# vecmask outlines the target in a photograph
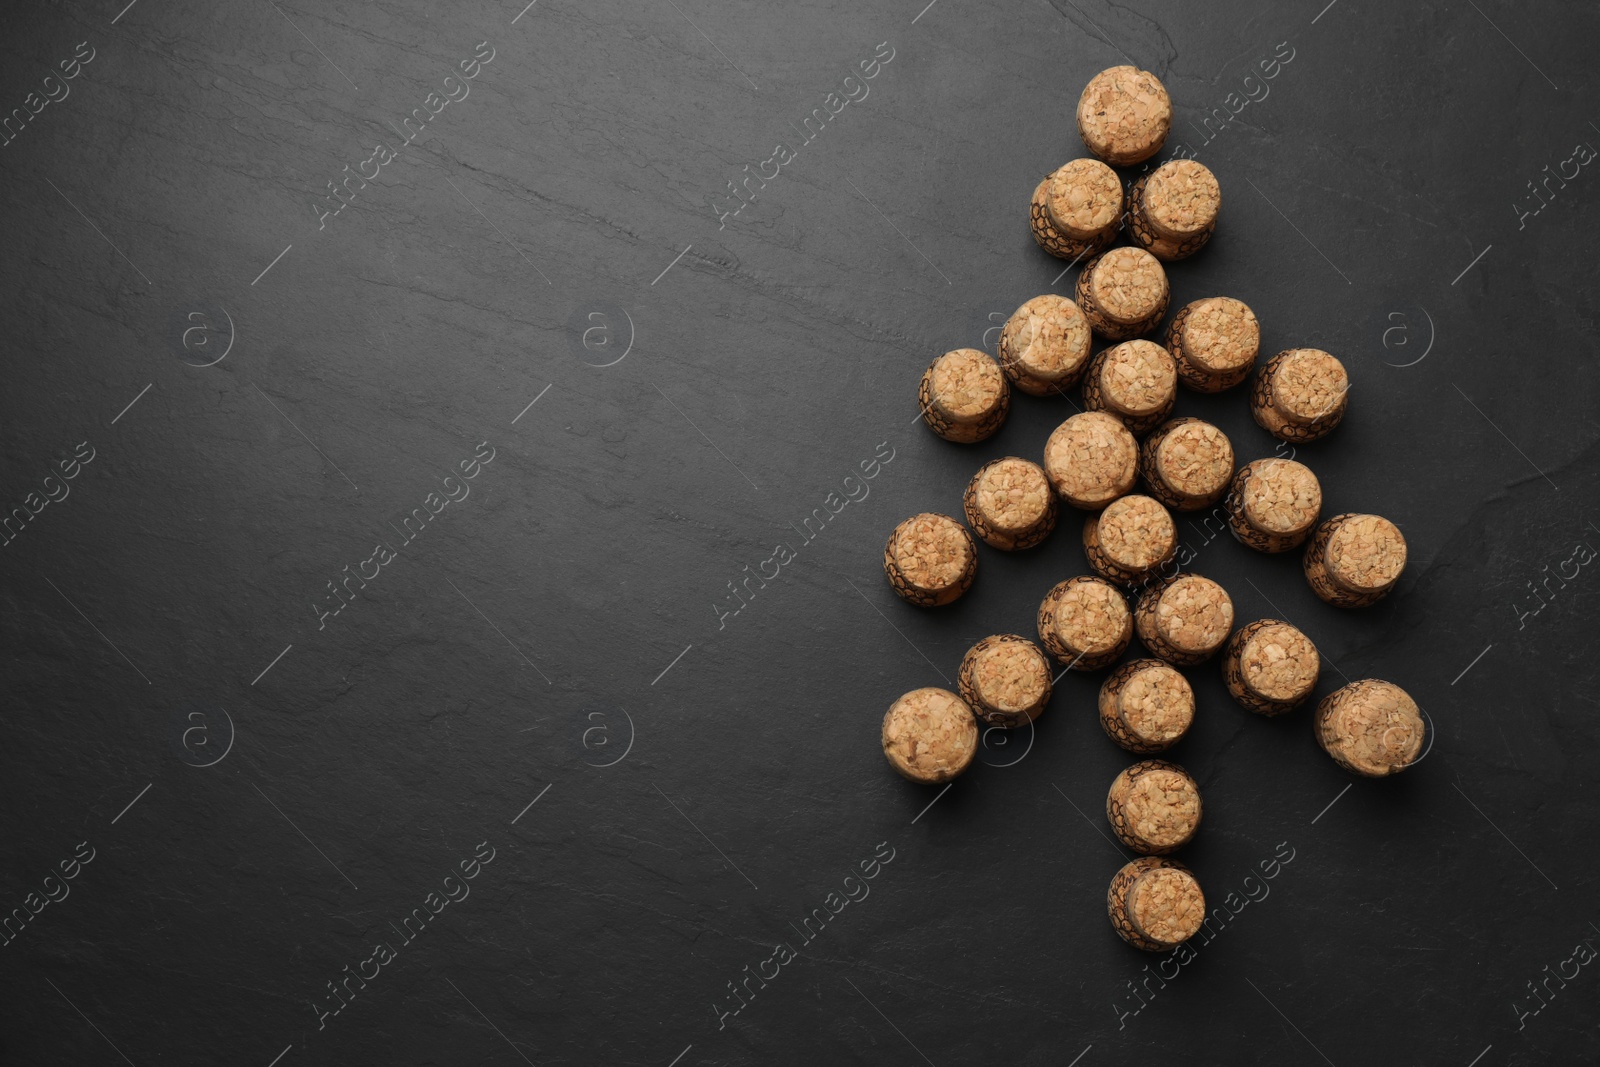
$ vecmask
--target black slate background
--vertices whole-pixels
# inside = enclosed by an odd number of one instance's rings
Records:
[[[242,2],[14,4],[0,17],[0,108],[9,113],[85,40],[95,57],[0,155],[6,376],[0,420],[7,511],[85,440],[96,457],[1,553],[7,715],[0,749],[7,913],[86,841],[95,858],[0,953],[0,1062],[7,1064],[1107,1064],[1171,1054],[1196,1063],[1593,1063],[1598,973],[1549,980],[1595,927],[1594,567],[1551,579],[1580,543],[1597,546],[1595,176],[1585,168],[1536,216],[1527,183],[1600,138],[1592,57],[1600,15],[1574,4],[1178,3],[617,3]],[[1281,614],[1308,631],[1328,657],[1318,696],[1353,678],[1388,677],[1418,697],[1437,731],[1429,756],[1397,780],[1353,783],[1311,741],[1308,710],[1268,722],[1231,704],[1212,665],[1190,671],[1202,711],[1175,756],[1203,783],[1207,824],[1185,853],[1214,903],[1264,885],[1173,980],[1131,992],[1160,962],[1120,943],[1104,920],[1104,887],[1122,861],[1099,814],[1106,785],[1129,760],[1094,722],[1095,675],[1066,677],[1034,737],[994,746],[946,793],[899,781],[877,751],[880,714],[900,692],[953,677],[963,650],[989,632],[1027,632],[1044,591],[1085,568],[1074,514],[1041,549],[1010,557],[985,549],[973,592],[939,613],[900,604],[879,576],[882,540],[909,513],[957,509],[965,480],[995,455],[1035,457],[1070,405],[1019,396],[1004,431],[977,447],[949,446],[914,423],[916,377],[940,350],[992,344],[1012,308],[1074,279],[1030,240],[1025,201],[1043,173],[1081,153],[1070,110],[1092,73],[1128,59],[1158,73],[1176,100],[1176,131],[1223,184],[1223,223],[1207,251],[1171,270],[1173,305],[1220,292],[1246,299],[1263,319],[1265,351],[1310,344],[1339,354],[1355,381],[1346,424],[1299,454],[1322,478],[1327,511],[1376,510],[1402,524],[1412,557],[1400,589],[1376,609],[1343,613],[1314,599],[1292,558],[1266,558],[1191,526],[1197,568],[1232,591],[1240,621]],[[351,205],[319,231],[311,203],[484,40],[495,59]],[[893,61],[741,214],[719,229],[712,204],[882,42]],[[319,630],[315,604],[484,440],[495,459],[355,600]],[[881,446],[895,458],[740,614],[720,620],[715,605]],[[411,945],[390,931],[483,842],[495,858]],[[1237,394],[1184,396],[1178,409],[1222,424],[1243,460],[1275,452]],[[883,842],[894,858],[810,945],[791,929]],[[1294,56],[1217,137],[1194,131],[1279,46]],[[338,1016],[326,989],[381,941],[399,953]],[[784,941],[800,953],[735,1017],[729,988]],[[1245,879],[1291,853],[1270,883]]]

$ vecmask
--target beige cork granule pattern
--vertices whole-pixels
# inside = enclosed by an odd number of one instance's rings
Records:
[[[994,410],[1000,402],[1006,384],[997,363],[986,353],[970,348],[953,350],[936,360],[930,369],[932,394],[935,403],[949,418],[965,421],[976,421]]]
[[[1159,79],[1150,72],[1124,65],[1110,68],[1094,76],[1085,87],[1077,106],[1076,116],[1079,132],[1092,154],[1111,164],[1121,166],[1142,162],[1159,152],[1170,130],[1172,109],[1170,97]]]
[[[1033,720],[1048,702],[1051,691],[1051,669],[1043,652],[1032,642],[1020,636],[1007,634],[986,638],[970,649],[963,659],[958,676],[960,692],[981,719],[992,725],[1011,727]]]
[[[1163,347],[1149,340],[1138,339],[1125,342],[1103,351],[1097,358],[1091,372],[1099,385],[1106,407],[1121,413],[1134,416],[1145,416],[1170,408],[1176,395],[1176,368],[1172,357]]]
[[[1186,306],[1187,315],[1176,335],[1178,353],[1181,361],[1188,361],[1197,371],[1209,376],[1231,376],[1232,385],[1241,381],[1258,356],[1260,340],[1260,324],[1253,311],[1241,301],[1227,297],[1212,297],[1193,302]]]
[[[1316,736],[1325,751],[1349,771],[1369,777],[1381,777],[1396,773],[1417,760],[1423,750],[1427,729],[1415,701],[1400,687],[1384,680],[1366,679],[1354,682],[1329,695],[1318,706],[1316,716]]]
[[[1195,702],[1192,688],[1181,673],[1159,660],[1143,660],[1141,669],[1133,673],[1122,685],[1116,699],[1117,713],[1131,734],[1147,745],[1165,748],[1174,743],[1186,733],[1193,721]]]
[[[1114,416],[1101,412],[1085,412],[1068,418],[1050,435],[1045,448],[1043,466],[1052,484],[1060,496],[1073,506],[1091,510],[1102,507],[1133,488],[1137,474],[1138,447],[1132,433]]]
[[[1146,854],[1159,854],[1173,851],[1192,839],[1200,824],[1202,813],[1201,797],[1197,785],[1180,766],[1163,761],[1149,760],[1130,766],[1115,779],[1107,795],[1107,815],[1115,833],[1132,850]]]
[[[1399,529],[1389,520],[1377,515],[1359,514],[1340,517],[1328,541],[1323,562],[1336,582],[1359,594],[1388,589],[1397,581],[1405,566],[1407,555],[1405,540]]]
[[[1171,240],[1180,241],[1203,231],[1215,224],[1221,205],[1220,188],[1215,177],[1207,167],[1193,160],[1172,160],[1157,168],[1148,178],[1145,185],[1142,205],[1146,218],[1154,230]]]
[[[1114,875],[1108,887],[1107,898],[1108,917],[1119,936],[1132,947],[1151,952],[1169,952],[1179,944],[1153,940],[1134,923],[1131,899],[1133,887],[1144,877],[1154,872],[1169,870],[1178,872],[1193,881],[1193,876],[1185,865],[1176,860],[1161,856],[1144,856],[1129,862]],[[1184,904],[1185,912],[1191,907],[1198,913],[1195,923],[1196,931],[1204,925],[1205,904],[1196,881],[1192,892],[1197,895],[1195,900]],[[1184,923],[1177,919],[1177,908],[1174,907],[1171,933],[1174,937],[1182,930]]]
[[[1048,208],[1049,177],[1036,186],[1029,205],[1030,229],[1039,246],[1056,257],[1075,262],[1104,250],[1114,242],[1118,229],[1117,225],[1108,226],[1103,233],[1088,239],[1075,238],[1057,229],[1050,216]]]
[[[1253,527],[1267,533],[1280,536],[1292,535],[1309,529],[1315,522],[1321,506],[1320,485],[1314,473],[1304,465],[1292,460],[1271,458],[1254,461],[1245,468],[1251,472],[1244,483],[1241,499],[1245,520]]]
[[[1310,639],[1295,627],[1285,622],[1272,622],[1255,632],[1244,642],[1239,654],[1239,668],[1243,683],[1250,691],[1271,702],[1294,704],[1306,698],[1315,687],[1320,669],[1320,655]]]
[[[894,768],[907,779],[922,783],[941,783],[954,778],[967,769],[976,753],[979,739],[979,729],[971,708],[957,694],[938,688],[923,688],[905,694],[895,701],[886,714],[882,726],[882,745],[886,757]]]
[[[1140,637],[1145,639],[1147,628],[1151,638],[1159,644],[1164,643],[1184,656],[1206,656],[1218,649],[1228,637],[1233,621],[1233,608],[1230,597],[1219,584],[1202,576],[1190,574],[1179,576],[1152,595],[1156,597],[1150,627],[1140,625]]]
[[[1158,260],[1146,250],[1124,246],[1109,250],[1090,264],[1084,272],[1089,276],[1088,293],[1098,311],[1114,323],[1128,325],[1141,323],[1165,306],[1168,296],[1168,284],[1165,272]]]
[[[1205,899],[1197,881],[1190,872],[1172,867],[1160,867],[1146,872],[1134,881],[1128,892],[1127,909],[1130,921],[1138,932],[1153,942],[1175,946],[1195,936],[1205,920]]]
[[[1111,168],[1099,160],[1083,158],[1071,161],[1054,171],[1047,180],[1047,207],[1050,219],[1056,228],[1073,238],[1087,240],[1099,237],[1117,224],[1123,205],[1123,190],[1120,180]]]
[[[1131,614],[1124,596],[1110,583],[1095,577],[1079,576],[1057,585],[1042,601],[1037,620],[1042,643],[1058,661],[1086,670],[1098,669],[1113,662],[1127,646],[1132,632]]]
[[[1228,437],[1217,427],[1200,419],[1185,417],[1168,422],[1144,445],[1144,457],[1149,473],[1168,493],[1165,502],[1170,504],[1177,497],[1178,506],[1203,507],[1221,498],[1234,474],[1234,453]]]
[[[1007,377],[1019,388],[1033,395],[1048,395],[1075,384],[1088,364],[1092,336],[1089,324],[1076,302],[1051,293],[1029,299],[1015,311],[1002,328],[998,345],[999,361]]]
[[[955,519],[936,513],[923,513],[902,522],[891,535],[888,554],[894,569],[906,583],[916,589],[932,593],[956,587],[973,564],[975,553],[971,537]]]
[[[1282,359],[1271,379],[1273,405],[1284,418],[1299,424],[1309,424],[1330,415],[1343,405],[1349,389],[1349,379],[1341,362],[1329,353],[1315,349],[1295,349],[1282,354]]]
[[[1043,470],[1032,462],[1016,457],[1006,457],[987,464],[975,477],[975,503],[986,524],[995,530],[1014,533],[1032,529],[1047,515],[1053,502],[1052,490]]]
[[[1095,525],[1099,549],[1112,564],[1124,570],[1143,573],[1170,558],[1176,548],[1176,528],[1168,509],[1152,498],[1140,495],[1129,495],[1112,502],[1096,517],[1091,517],[1087,522]]]

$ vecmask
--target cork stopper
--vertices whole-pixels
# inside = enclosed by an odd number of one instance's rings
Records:
[[[1195,701],[1192,689],[1182,674],[1158,659],[1141,659],[1120,666],[1107,677],[1099,692],[1098,707],[1103,729],[1112,740],[1126,750],[1138,753],[1152,753],[1168,749],[1185,735],[1193,721]]]
[[[1107,896],[1108,913],[1114,929],[1129,945],[1149,952],[1170,952],[1200,931],[1206,918],[1206,903],[1197,881],[1186,865],[1164,856],[1144,856],[1125,865],[1112,879]]]
[[[1030,229],[1036,241],[1042,249],[1054,256],[1074,262],[1102,251],[1113,243],[1119,230],[1120,219],[1107,226],[1101,233],[1089,238],[1076,238],[1057,228],[1051,217],[1049,206],[1051,178],[1047,177],[1036,186],[1030,201]],[[1121,203],[1120,190],[1117,195]]]
[[[1004,374],[1017,388],[1032,395],[1051,395],[1075,385],[1088,365],[1091,342],[1091,329],[1079,306],[1069,299],[1051,293],[1029,299],[1015,311],[1002,328],[998,344],[999,361]]]
[[[1054,529],[1057,513],[1056,497],[1043,469],[1031,462],[1017,457],[1006,457],[989,462],[975,474],[964,495],[964,511],[968,522],[980,538],[993,547],[1008,551],[1029,548],[1041,542]]]
[[[1185,384],[1201,392],[1218,392],[1236,385],[1246,378],[1258,355],[1260,340],[1260,323],[1251,309],[1241,301],[1227,297],[1211,297],[1192,302],[1184,307],[1174,319],[1168,333],[1167,344],[1177,363],[1178,374]]]
[[[978,751],[979,729],[971,708],[957,694],[931,686],[906,693],[893,703],[883,719],[882,744],[886,758],[900,774],[914,782],[936,784],[951,780],[967,769]]]
[[[1009,408],[1009,389],[999,365],[985,352],[964,347],[948,352],[934,360],[923,376],[919,390],[924,420],[940,437],[959,443],[973,443],[992,435],[1003,423]]]
[[[1213,173],[1201,163],[1190,159],[1176,159],[1163,164],[1146,178],[1142,207],[1145,217],[1153,230],[1169,240],[1182,241],[1214,227],[1220,208],[1221,199],[1220,188]]]
[[[1151,496],[1129,495],[1115,500],[1097,515],[1091,515],[1085,522],[1083,534],[1086,555],[1092,567],[1103,577],[1115,582],[1132,583],[1149,574],[1173,557],[1177,543],[1176,527],[1168,510]]]
[[[1118,224],[1123,205],[1123,187],[1115,172],[1100,160],[1084,158],[1071,161],[1056,170],[1047,180],[1047,208],[1050,220],[1056,229],[1070,237],[1085,241],[1097,238]]]
[[[1077,283],[1082,304],[1089,304],[1111,327],[1123,330],[1143,326],[1153,318],[1158,321],[1165,309],[1169,293],[1166,275],[1159,261],[1147,251],[1139,248],[1123,246],[1111,249],[1086,265]],[[1098,327],[1091,316],[1091,325]]]
[[[1071,505],[1088,510],[1100,508],[1133,489],[1137,474],[1138,447],[1132,434],[1115,416],[1102,412],[1086,412],[1067,418],[1052,434],[1046,443],[1043,466],[1057,493]]]
[[[1116,66],[1095,75],[1086,86],[1079,100],[1076,114],[1078,129],[1087,147],[1095,156],[1115,166],[1126,166],[1147,160],[1161,150],[1170,129],[1172,113],[1170,96],[1155,75],[1132,66]]]
[[[1058,584],[1042,601],[1038,614],[1038,628],[1042,644],[1058,661],[1081,670],[1095,670],[1111,664],[1122,654],[1132,636],[1132,621],[1126,600],[1114,586],[1100,578],[1079,576]]]
[[[922,513],[906,520],[897,526],[886,543],[884,567],[891,584],[901,597],[918,606],[936,606],[949,603],[960,597],[970,585],[976,570],[977,553],[972,537],[956,519],[938,513]]]
[[[1387,681],[1368,679],[1349,684],[1326,697],[1318,706],[1315,721],[1317,738],[1323,749],[1347,770],[1367,777],[1382,777],[1399,772],[1417,760],[1423,750],[1426,728],[1418,706],[1403,689]]]
[[[1313,589],[1324,600],[1337,606],[1358,607],[1375,603],[1395,585],[1404,569],[1407,556],[1406,543],[1399,529],[1388,519],[1376,515],[1351,513],[1333,517],[1319,527],[1307,551],[1305,570]]]
[[[1147,432],[1166,419],[1174,405],[1176,397],[1176,367],[1172,356],[1161,346],[1149,340],[1137,339],[1116,345],[1101,352],[1090,366],[1084,389],[1084,406],[1090,410],[1106,410],[1118,415],[1135,436]]]
[[[1286,551],[1304,542],[1315,524],[1321,505],[1320,483],[1308,467],[1293,460],[1266,458],[1250,462],[1240,470],[1233,483],[1233,497],[1230,501],[1230,526],[1238,539],[1250,547],[1267,552]]]
[[[1212,505],[1224,495],[1234,474],[1234,453],[1228,438],[1218,427],[1197,418],[1183,417],[1162,424],[1141,448],[1140,471],[1153,496],[1168,506],[1182,511],[1197,510]]]
[[[1202,662],[1222,647],[1232,629],[1233,609],[1230,597],[1218,583],[1196,574],[1180,574],[1153,587],[1142,595],[1135,613],[1135,626],[1140,639],[1153,654],[1175,665],[1188,666]]]
[[[1133,851],[1145,854],[1164,854],[1174,851],[1192,839],[1201,822],[1202,806],[1198,785],[1179,765],[1159,760],[1148,760],[1126,768],[1114,781],[1107,795],[1107,816],[1117,837]]]
[[[1252,623],[1236,632],[1228,643],[1223,662],[1224,681],[1231,695],[1247,709],[1267,716],[1287,713],[1308,698],[1316,686],[1320,670],[1320,655],[1311,640],[1294,626],[1281,620],[1263,619]]]
[[[991,726],[1011,728],[1027,724],[1037,718],[1049,702],[1052,686],[1050,665],[1044,654],[1032,641],[1020,636],[1007,634],[988,637],[973,646],[963,658],[958,675],[958,689],[979,719]]]
[[[1316,349],[1292,349],[1280,353],[1263,366],[1252,394],[1252,412],[1258,424],[1280,439],[1299,442],[1320,438],[1337,426],[1345,411],[1350,383],[1343,364],[1329,353]]]

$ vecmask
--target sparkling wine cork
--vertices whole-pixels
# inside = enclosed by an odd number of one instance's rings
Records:
[[[1144,443],[1140,452],[1140,473],[1151,495],[1169,507],[1181,511],[1199,510],[1215,504],[1227,491],[1234,472],[1234,454],[1228,437],[1213,424],[1191,417],[1181,417],[1164,423]]]
[[[1323,437],[1337,427],[1345,412],[1350,384],[1343,364],[1329,353],[1316,349],[1291,349],[1278,354],[1261,367],[1251,393],[1251,408],[1256,422],[1274,436],[1284,441],[1307,442]]]
[[[1195,708],[1194,692],[1182,674],[1159,659],[1140,659],[1121,665],[1109,674],[1099,690],[1098,708],[1102,726],[1108,737],[1125,750],[1140,754],[1159,752],[1169,748],[1182,738],[1192,724]]]
[[[1004,422],[1009,410],[1009,388],[1000,367],[986,352],[964,347],[948,352],[934,360],[921,379],[919,397],[924,421],[940,438],[959,443],[973,443],[991,436]]]
[[[1260,332],[1259,322],[1251,309],[1241,301],[1227,297],[1209,297],[1189,303],[1177,313],[1167,331],[1166,346],[1175,359],[1180,380],[1194,390],[1207,393],[1219,392],[1237,385],[1247,378],[1259,352]]]
[[[1078,576],[1056,585],[1044,598],[1038,612],[1037,625],[1042,644],[1059,662],[1079,670],[1095,670],[1108,666],[1121,656],[1132,636],[1132,619],[1122,593],[1103,579],[1087,576]]]
[[[1121,938],[1133,947],[1150,952],[1170,952],[1199,932],[1206,918],[1206,903],[1200,887],[1189,868],[1180,862],[1163,856],[1145,856],[1124,865],[1111,880],[1107,897],[1108,912],[1113,927]]]
[[[1052,689],[1051,668],[1044,654],[1032,641],[1017,635],[1004,634],[987,637],[972,647],[963,658],[958,675],[958,690],[980,720],[991,726],[1014,728],[1034,721],[1049,703]]]
[[[1029,299],[1015,311],[1002,328],[997,347],[1000,366],[1012,385],[1026,393],[1037,396],[1056,395],[1076,385],[1090,361],[1091,331],[1086,319],[1073,300],[1053,294],[1046,294]]]
[[[1089,150],[1100,159],[1115,166],[1126,166],[1142,162],[1159,152],[1170,130],[1172,114],[1171,99],[1156,75],[1132,66],[1116,66],[1095,75],[1086,86],[1079,100],[1076,114],[1078,130]]]
[[[1267,716],[1285,714],[1304,702],[1315,689],[1320,669],[1320,655],[1311,640],[1289,623],[1274,619],[1262,619],[1241,628],[1228,640],[1222,659],[1224,682],[1229,693],[1246,709]]]
[[[884,556],[884,569],[891,585],[902,598],[915,605],[925,607],[944,605],[956,600],[970,587],[976,572],[977,554],[975,543],[965,527],[952,518],[938,513],[922,513],[906,520],[897,526],[887,541]]]
[[[1320,745],[1333,759],[1350,772],[1369,777],[1382,777],[1397,773],[1416,761],[1425,748],[1426,728],[1416,702],[1401,688],[1387,681],[1366,678],[1347,685],[1324,698],[1318,705],[1315,715],[1315,734]]]
[[[1044,471],[1036,464],[1017,457],[1007,457],[992,461],[979,469],[967,486],[964,496],[964,512],[968,522],[980,538],[992,547],[1008,551],[1030,548],[1044,540],[1055,527],[1058,508],[1055,494]]]
[[[1143,249],[1122,246],[1109,250],[1086,263],[1076,281],[1075,298],[1095,334],[1111,341],[1128,340],[1153,331],[1165,313],[1170,295],[1165,271],[1155,257]]]
[[[1179,765],[1161,760],[1148,760],[1133,765],[1119,774],[1108,791],[1106,806],[1107,816],[1117,837],[1131,850],[1145,855],[1159,855],[1173,852],[1192,839],[1200,824],[1202,812],[1201,798],[1197,784]]]
[[[1313,591],[1326,602],[1341,607],[1364,607],[1381,600],[1397,582],[1405,566],[1407,555],[1405,538],[1392,522],[1378,515],[1347,513],[1326,520],[1317,528],[1304,556],[1304,571]]]
[[[1097,574],[1110,581],[1128,585],[1139,583],[1154,574],[1174,557],[1177,545],[1177,531],[1171,515],[1162,504],[1147,495],[1128,495],[1115,500],[1102,511],[1087,518],[1083,528],[1083,544],[1088,561]]]
[[[1174,359],[1163,347],[1149,340],[1137,339],[1118,344],[1099,353],[1090,366],[1083,385],[1084,408],[1093,411],[1107,411],[1117,416],[1134,436],[1141,436],[1168,419],[1176,400],[1176,371]]]
[[[1121,181],[1110,167],[1095,159],[1078,159],[1061,166],[1036,187],[1030,206],[1030,224],[1035,240],[1048,252],[1063,259],[1075,259],[1101,251],[1114,241],[1119,227],[1124,201]]]
[[[1136,181],[1128,195],[1128,225],[1133,241],[1163,261],[1182,260],[1200,250],[1209,240],[1214,231],[1221,204],[1220,187],[1210,169],[1192,159],[1176,159],[1167,162]]]
[[[1043,465],[1050,482],[1062,499],[1073,506],[1087,510],[1098,509],[1130,491],[1137,478],[1138,447],[1135,438],[1117,417],[1101,412],[1086,412],[1067,418],[1051,435],[1046,444]]]
[[[1224,644],[1232,628],[1233,606],[1227,592],[1216,582],[1193,573],[1172,575],[1152,585],[1141,595],[1134,613],[1135,627],[1141,641],[1151,653],[1176,666],[1192,666],[1209,658]]]
[[[979,740],[979,728],[971,708],[956,694],[943,689],[929,687],[908,692],[895,701],[885,715],[882,726],[882,747],[889,762],[900,774],[914,782],[933,784],[949,781],[967,769],[976,754]]]
[[[1292,460],[1266,457],[1246,464],[1233,479],[1228,502],[1230,529],[1240,542],[1259,551],[1274,553],[1287,551],[1305,542],[1316,522],[1321,506],[1320,484],[1310,468]]]

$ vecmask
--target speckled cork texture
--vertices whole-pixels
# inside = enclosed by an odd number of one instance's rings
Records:
[[[979,538],[992,547],[1007,551],[1022,550],[1039,544],[1051,533],[1057,521],[1058,507],[1056,496],[1044,471],[1035,463],[1016,457],[1005,457],[990,462],[980,469],[969,482],[963,498],[964,513],[968,523]]]
[[[1399,772],[1418,760],[1424,749],[1426,729],[1420,710],[1414,700],[1398,686],[1384,680],[1364,679],[1347,685],[1324,698],[1316,708],[1315,733],[1320,746],[1347,771],[1367,777],[1383,777]]]
[[[1180,381],[1189,388],[1206,393],[1220,392],[1238,385],[1247,378],[1259,353],[1260,324],[1252,309],[1237,299],[1226,297],[1209,297],[1187,303],[1175,316],[1166,333],[1166,346],[1175,359]]]
[[[1221,204],[1220,188],[1210,169],[1191,159],[1177,159],[1166,163],[1136,181],[1128,193],[1128,230],[1133,241],[1163,261],[1177,261],[1193,255],[1206,245],[1214,232]]]
[[[1257,424],[1282,441],[1308,442],[1325,436],[1338,426],[1346,410],[1350,383],[1345,368],[1336,357],[1319,349],[1292,349],[1279,353],[1261,367],[1251,393],[1251,410]]]
[[[1162,424],[1141,446],[1139,466],[1140,474],[1151,496],[1176,511],[1192,511],[1210,507],[1224,496],[1234,475],[1234,453],[1228,437],[1216,426],[1197,418],[1181,417]]]
[[[1289,712],[1304,702],[1314,690],[1320,673],[1320,655],[1311,640],[1297,628],[1282,620],[1261,619],[1237,630],[1229,640],[1222,657],[1224,683],[1231,696],[1246,709],[1262,715],[1275,716]]]
[[[1123,749],[1138,754],[1149,754],[1166,750],[1182,739],[1194,721],[1195,701],[1191,686],[1181,673],[1159,659],[1140,659],[1119,666],[1107,676],[1099,691],[1097,706],[1102,727],[1109,738]]]
[[[1176,526],[1169,512],[1159,501],[1144,495],[1128,495],[1115,500],[1099,513],[1088,517],[1083,528],[1083,544],[1088,561],[1097,574],[1108,580],[1125,585],[1135,584],[1147,578],[1173,558],[1177,544]]]
[[[1193,779],[1177,764],[1159,760],[1147,760],[1127,768],[1116,777],[1107,794],[1106,811],[1114,833],[1130,850],[1147,855],[1160,855],[1175,851],[1193,838],[1201,823],[1202,807],[1199,789]]]
[[[1389,520],[1377,515],[1349,513],[1330,518],[1319,526],[1307,547],[1303,569],[1311,587],[1322,600],[1335,606],[1351,608],[1368,606],[1383,598],[1398,581],[1405,567],[1407,556],[1406,542],[1399,529]]]
[[[1043,467],[1052,485],[1063,500],[1075,507],[1095,511],[1130,491],[1135,485],[1138,469],[1138,443],[1130,431],[1115,416],[1102,412],[1084,412],[1067,419],[1052,433],[1045,446]]]
[[[1130,66],[1116,66],[1100,72],[1089,81],[1080,97],[1076,113],[1078,130],[1087,148],[1099,159],[1116,166],[1126,166],[1143,162],[1159,152],[1170,130],[1172,115],[1171,99],[1160,80],[1152,73]]]
[[[1199,932],[1206,918],[1206,902],[1198,882],[1188,867],[1178,861],[1162,856],[1143,856],[1125,865],[1114,875],[1107,892],[1108,914],[1113,927],[1121,938],[1133,947],[1150,952],[1170,952]]]
[[[1176,666],[1190,666],[1203,662],[1217,652],[1228,638],[1233,622],[1233,605],[1226,591],[1217,582],[1189,572],[1164,579],[1148,588],[1140,597],[1134,614],[1136,631],[1141,641],[1152,654]]]
[[[918,783],[937,784],[951,780],[965,771],[975,757],[979,741],[979,727],[972,710],[959,696],[944,689],[930,687],[914,690],[898,698],[885,714],[881,734],[883,751],[891,766],[904,777]]]
[[[1078,670],[1097,670],[1114,663],[1127,648],[1133,633],[1132,619],[1125,597],[1115,586],[1097,577],[1079,576],[1057,584],[1041,602],[1037,617],[1038,632],[1043,646],[1058,662]]]
[[[1309,468],[1293,460],[1266,458],[1253,461],[1238,470],[1230,489],[1228,503],[1230,529],[1240,542],[1259,551],[1273,553],[1288,551],[1304,543],[1315,525],[1321,508],[1320,482]]]
[[[997,343],[998,361],[1007,379],[1019,390],[1034,396],[1056,396],[1077,384],[1089,364],[1092,336],[1088,322],[1074,301],[1054,294],[1044,294],[1033,298],[1021,305],[1004,324]]]
[[[1094,159],[1076,159],[1059,168],[1037,186],[1030,208],[1030,224],[1036,240],[1047,252],[1062,258],[1074,259],[1101,251],[1113,242],[1120,226],[1124,200],[1122,182],[1106,164]]]
[[[1073,238],[1058,229],[1052,221],[1049,210],[1051,178],[1047,177],[1037,185],[1030,200],[1030,229],[1036,242],[1047,252],[1058,258],[1074,261],[1097,254],[1115,243],[1119,227],[1115,224],[1098,236],[1087,239]],[[1119,204],[1121,196],[1119,183]]]
[[[1166,349],[1150,340],[1136,339],[1105,349],[1095,357],[1084,379],[1083,398],[1085,409],[1092,411],[1106,411],[1117,416],[1135,437],[1144,435],[1167,419],[1176,401],[1176,370],[1174,360]]]
[[[1045,655],[1032,641],[1020,636],[1006,634],[987,637],[972,647],[962,659],[957,680],[960,693],[980,720],[991,727],[1014,728],[1034,721],[1049,703],[1052,689],[1051,667]]]
[[[919,399],[925,423],[939,436],[955,443],[974,443],[993,435],[1004,422],[1009,410],[1009,386],[998,364],[986,353],[976,349],[964,348],[948,352],[934,360],[923,375],[919,389]]]
[[[916,606],[931,607],[947,604],[959,598],[970,586],[975,576],[977,561],[976,545],[965,527],[951,517],[935,513],[924,513],[909,518],[896,527],[885,544],[884,572],[898,595]]]
[[[1149,252],[1139,248],[1121,246],[1109,250],[1087,262],[1076,280],[1075,299],[1095,334],[1114,342],[1129,340],[1148,333],[1156,328],[1165,313],[1169,298],[1168,280],[1160,262]]]

